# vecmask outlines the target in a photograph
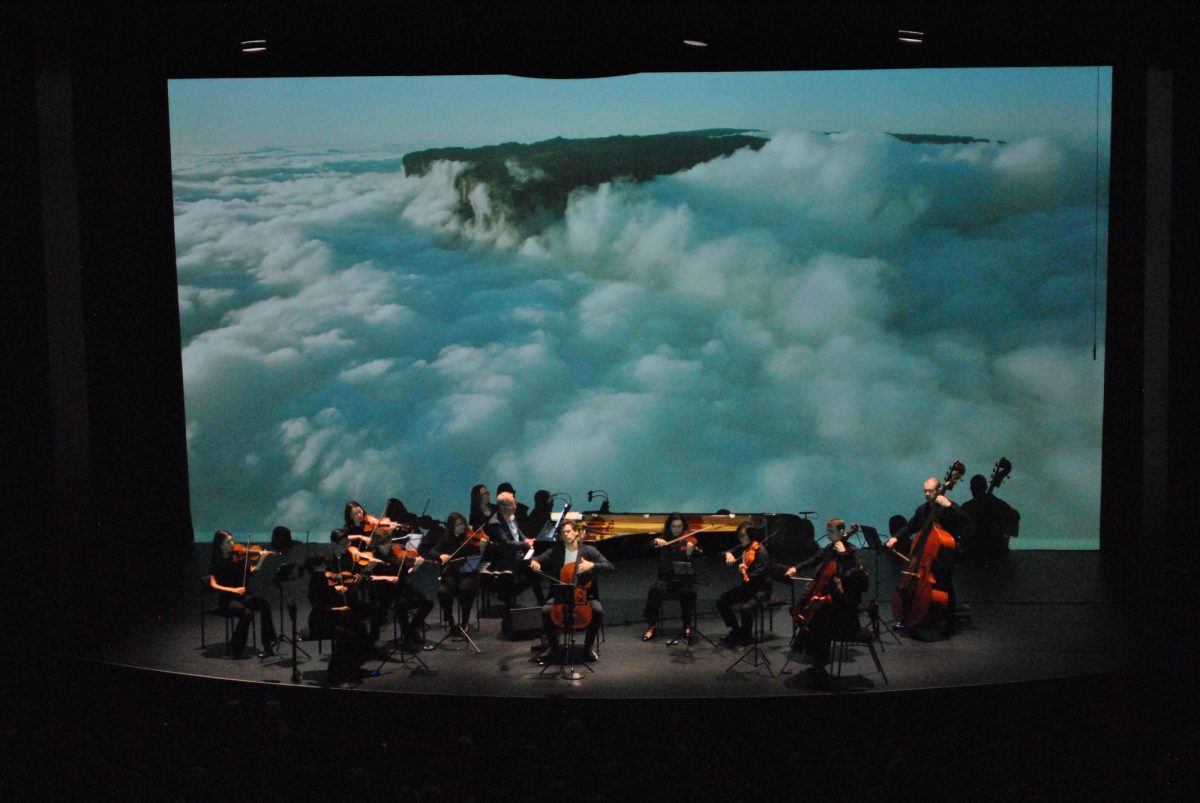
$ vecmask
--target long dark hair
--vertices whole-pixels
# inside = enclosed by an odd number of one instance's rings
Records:
[[[226,538],[233,539],[232,533],[222,529],[215,532],[212,541],[210,552],[210,568],[214,574],[216,569],[225,558],[221,553],[221,546]]]
[[[348,500],[344,507],[344,522],[347,530],[352,530],[356,528],[351,519],[350,515],[352,507],[357,507],[358,509],[363,511],[365,521],[366,512],[362,505],[355,500]]]
[[[472,520],[483,515],[480,491],[487,491],[487,486],[483,484],[478,484],[472,488],[471,493],[469,516]]]
[[[664,523],[662,537],[666,540],[671,540],[673,536],[671,529],[671,525],[674,520],[679,520],[683,523],[685,533],[687,529],[687,521],[681,512],[672,512],[667,517]]]
[[[451,512],[446,519],[446,532],[452,537],[456,537],[456,523],[461,520],[469,529],[469,522],[460,512]]]

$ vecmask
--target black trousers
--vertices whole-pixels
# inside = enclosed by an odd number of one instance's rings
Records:
[[[697,592],[695,583],[660,577],[649,588],[643,616],[648,626],[654,627],[659,624],[663,600],[678,600],[680,604],[683,624],[684,628],[694,626]]]
[[[755,590],[751,584],[744,583],[725,592],[718,598],[717,607],[726,625],[748,638],[753,635],[753,615],[755,610],[766,606],[770,599],[770,588]]]
[[[591,620],[586,629],[584,645],[584,649],[592,649],[603,621],[604,613],[602,605],[598,599],[590,599],[588,603],[592,613]],[[543,604],[542,609],[542,615],[543,629],[550,647],[557,647],[560,629],[553,621],[552,616],[553,604]]]
[[[437,595],[445,616],[449,625],[453,627],[455,623],[455,613],[454,604],[457,600],[462,613],[463,625],[469,622],[479,587],[479,578],[477,574],[448,574],[441,577],[438,582]]]
[[[276,641],[276,633],[273,621],[271,605],[267,600],[256,596],[249,595],[242,597],[225,596],[219,608],[225,617],[238,619],[231,640],[231,650],[234,656],[240,657],[248,640],[249,629],[256,611],[259,615],[261,643],[264,649],[269,647]]]

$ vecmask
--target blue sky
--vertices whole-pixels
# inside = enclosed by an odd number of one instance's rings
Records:
[[[1111,116],[1111,67],[806,72],[645,74],[599,79],[538,79],[507,76],[450,76],[172,80],[169,85],[173,150],[177,153],[243,150],[266,147],[328,146],[339,147],[388,146],[409,149],[443,145],[480,145],[512,140],[526,142],[558,136],[587,137],[720,127],[830,131],[856,130],[956,134],[1006,140],[1041,134],[1089,144],[1095,138],[1097,113],[1106,148]]]

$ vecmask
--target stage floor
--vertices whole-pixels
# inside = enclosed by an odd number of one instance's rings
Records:
[[[885,630],[876,646],[887,680],[886,684],[865,647],[851,646],[839,690],[866,693],[999,684],[1152,668],[1163,657],[1160,621],[1122,605],[1105,580],[1099,552],[1014,552],[990,567],[961,563],[956,572],[958,595],[971,614],[953,638]],[[616,571],[601,581],[607,624],[599,661],[578,680],[566,680],[530,660],[536,639],[501,640],[496,611],[470,633],[481,652],[476,653],[462,640],[446,639],[437,650],[419,653],[420,661],[371,663],[364,666],[380,672],[352,687],[362,691],[454,696],[598,698],[605,699],[767,697],[828,694],[830,690],[806,686],[803,659],[788,654],[792,625],[788,610],[790,589],[776,583],[776,607],[756,667],[753,654],[738,662],[746,650],[719,648],[701,640],[690,650],[666,644],[679,630],[678,603],[666,602],[659,638],[643,643],[641,613],[655,567],[651,556],[616,561]],[[139,608],[145,615],[130,620],[130,637],[89,648],[83,658],[167,672],[258,683],[293,684],[292,652],[286,643],[277,658],[227,657],[220,618],[206,616],[207,646],[201,647],[199,578],[203,575],[207,545],[198,545],[192,581],[164,603]],[[718,594],[737,583],[736,574],[714,561],[698,562],[700,630],[715,643],[726,632],[714,606]],[[297,663],[300,686],[321,686],[327,669],[329,644],[303,641]],[[881,557],[878,568],[880,606],[887,620],[898,566]],[[285,583],[284,594],[299,604],[298,627],[307,623],[306,579]],[[426,635],[434,642],[446,635],[435,606]],[[279,589],[270,587],[256,591],[272,603],[275,622],[280,623]],[[417,585],[433,598],[434,570],[418,570]],[[874,553],[863,552],[865,566],[875,576]],[[304,559],[299,546],[286,560]],[[284,614],[285,634],[292,630]]]

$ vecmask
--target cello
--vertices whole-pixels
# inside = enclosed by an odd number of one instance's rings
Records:
[[[952,568],[956,549],[956,541],[950,533],[940,526],[933,511],[918,537],[913,544],[892,599],[892,614],[897,623],[906,627],[917,627],[935,612],[945,612],[949,605],[949,592],[939,587],[939,575],[944,578]],[[951,490],[965,473],[965,465],[957,460],[949,468],[936,494],[942,495]],[[937,505],[931,499],[930,504]]]
[[[577,553],[575,562],[564,564],[560,571],[559,580],[561,584],[573,586],[571,611],[568,615],[567,604],[553,604],[549,617],[556,627],[566,629],[568,616],[571,618],[571,630],[584,630],[591,624],[592,610],[588,597],[588,590],[591,585],[590,579],[580,583],[578,575],[578,565],[582,554]]]
[[[835,587],[839,590],[837,550],[832,542],[827,548],[828,555],[821,562],[805,594],[791,606],[790,612],[800,631],[806,636],[812,633],[814,620],[820,611],[834,601],[833,591]],[[858,533],[858,524],[852,524],[845,537]]]

